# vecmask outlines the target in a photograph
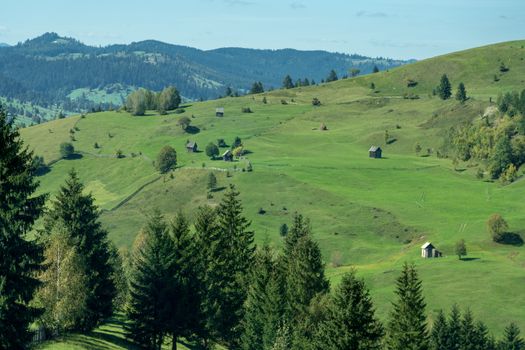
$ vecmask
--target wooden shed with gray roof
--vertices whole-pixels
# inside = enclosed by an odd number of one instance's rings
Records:
[[[371,146],[369,150],[369,157],[372,158],[382,158],[382,149],[378,146]]]
[[[441,257],[442,253],[438,250],[435,247],[431,242],[427,242],[421,246],[421,256],[424,258],[434,258]]]

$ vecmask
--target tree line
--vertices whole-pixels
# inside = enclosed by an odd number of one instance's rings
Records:
[[[136,116],[143,116],[147,110],[156,110],[161,114],[165,114],[170,110],[178,108],[181,102],[181,98],[178,90],[174,86],[169,86],[158,92],[145,89],[139,89],[129,94],[126,100],[125,106],[125,110]]]
[[[444,142],[452,147],[453,156],[463,161],[474,159],[486,162],[488,172],[492,179],[499,179],[504,183],[513,182],[517,176],[517,170],[525,161],[525,89],[520,93],[507,93],[499,96],[497,102],[499,113],[495,118],[489,115],[485,115],[479,120],[450,128]]]
[[[91,195],[83,194],[83,185],[73,170],[46,212],[43,211],[47,196],[35,194],[38,187],[32,155],[23,144],[17,131],[1,111],[0,119],[0,268],[0,349],[25,348],[30,342],[29,323],[39,322],[55,336],[70,331],[90,331],[120,307],[127,316],[125,331],[128,338],[142,348],[157,349],[170,341],[176,349],[177,339],[184,338],[206,348],[221,344],[231,349],[432,349],[524,349],[525,345],[515,324],[508,325],[502,339],[494,342],[483,323],[474,320],[468,309],[463,315],[453,309],[447,318],[443,314],[430,326],[427,320],[421,282],[413,265],[405,264],[396,282],[396,292],[388,321],[384,324],[378,320],[367,286],[353,271],[347,272],[333,292],[325,274],[322,256],[308,219],[299,214],[294,215],[292,224],[280,233],[284,236],[283,251],[278,252],[265,245],[256,247],[249,220],[244,216],[239,192],[231,185],[217,207],[201,206],[191,221],[179,212],[173,221],[168,221],[157,211],[153,211],[134,243],[130,256],[121,256],[109,241],[99,219],[100,213]],[[35,223],[43,214],[43,224],[33,240],[26,237]]]

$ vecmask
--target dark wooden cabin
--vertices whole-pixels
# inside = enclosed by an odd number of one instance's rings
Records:
[[[382,149],[378,146],[371,146],[369,150],[369,157],[372,158],[382,158]]]

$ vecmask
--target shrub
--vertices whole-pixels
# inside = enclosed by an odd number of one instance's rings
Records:
[[[241,110],[242,113],[253,113],[251,109],[249,108],[251,107],[243,107]]]
[[[174,169],[177,164],[177,155],[175,150],[170,146],[164,146],[160,151],[158,155],[156,164],[157,170],[162,173],[166,173],[170,170]]]
[[[267,98],[265,97],[264,96],[262,100],[263,104],[267,104]]]
[[[280,101],[282,105],[287,105],[288,104],[286,100],[282,99],[280,100],[282,101]]]
[[[217,156],[219,155],[219,148],[215,144],[210,142],[206,147],[205,151],[207,156],[213,159]]]
[[[279,229],[279,233],[281,237],[283,237],[287,236],[288,232],[288,227],[286,223],[283,223],[280,227]]]
[[[218,147],[225,148],[223,147],[228,147],[224,139],[220,138],[221,139],[217,139],[217,143]]]
[[[417,86],[418,82],[412,79],[407,79],[406,83],[407,85],[407,87],[413,87]]]
[[[123,158],[125,157],[122,151],[123,150],[118,149],[115,153],[116,158],[121,159],[119,158]]]
[[[71,157],[75,152],[74,147],[71,143],[65,142],[60,145],[60,154],[62,158],[67,159]]]
[[[494,242],[500,242],[508,228],[508,224],[507,223],[500,214],[495,214],[491,215],[487,222],[487,226],[488,230],[491,235]]]
[[[95,149],[99,149],[100,147],[98,143],[96,141],[93,146]]]
[[[189,127],[191,123],[191,119],[187,117],[183,117],[178,120],[177,125],[179,125],[182,129],[182,130],[186,131],[188,127]]]
[[[315,96],[312,100],[312,105],[315,106],[319,106],[321,105],[321,101],[316,97]]]

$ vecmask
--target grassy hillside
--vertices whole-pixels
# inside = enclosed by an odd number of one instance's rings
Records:
[[[209,172],[216,172],[220,188],[234,182],[240,189],[246,214],[252,221],[258,243],[266,241],[277,247],[281,245],[279,225],[290,222],[294,211],[298,211],[311,218],[315,237],[320,243],[332,282],[336,284],[342,274],[353,266],[366,279],[381,317],[387,317],[393,295],[394,281],[404,261],[415,261],[420,271],[427,300],[429,317],[433,318],[439,308],[448,308],[454,303],[471,308],[476,317],[485,321],[497,335],[513,319],[525,330],[525,248],[492,243],[484,224],[491,213],[500,212],[508,221],[511,229],[518,232],[525,228],[525,182],[521,180],[507,186],[475,179],[476,164],[461,164],[456,172],[450,160],[437,158],[435,154],[443,141],[443,132],[451,126],[480,117],[489,105],[488,97],[520,87],[525,71],[523,41],[499,44],[443,56],[384,72],[319,86],[275,91],[259,95],[203,102],[185,106],[186,113],[161,116],[152,112],[143,117],[133,117],[126,113],[111,112],[88,114],[85,118],[73,117],[22,130],[23,139],[48,161],[57,160],[59,143],[69,140],[69,130],[76,127],[74,146],[82,156],[78,159],[57,161],[41,179],[41,191],[55,193],[70,169],[74,167],[103,210],[102,220],[112,239],[121,247],[129,247],[149,210],[158,206],[169,218],[179,209],[191,216],[197,205],[217,203],[221,196],[220,190],[209,200],[206,195],[206,178]],[[197,141],[201,150],[220,137],[231,143],[236,136],[241,137],[249,155],[232,163],[209,160],[204,153],[187,153],[183,146],[188,139]],[[443,73],[448,74],[454,87],[463,80],[471,99],[463,105],[454,100],[442,101],[430,93]],[[178,152],[180,167],[171,176],[160,176],[151,164],[163,145],[172,145]],[[446,256],[441,259],[420,259],[420,245],[431,240]],[[459,261],[454,255],[454,243],[461,238],[466,239],[470,260]],[[176,122],[183,115],[190,117],[197,133],[184,133]],[[383,147],[383,159],[369,159],[368,150],[372,144]],[[492,84],[493,75],[499,72],[499,58],[510,69]],[[429,156],[416,155],[413,148],[419,142],[425,155],[430,148]],[[217,118],[214,114],[217,106],[225,107],[225,117]],[[419,99],[411,100],[401,97],[408,92],[419,95]],[[311,106],[313,96],[321,99],[321,107]],[[254,172],[242,172],[249,160],[253,166]],[[385,145],[385,129],[395,141]],[[405,79],[417,80],[417,86],[408,88]],[[114,157],[118,149],[127,156],[121,160]],[[242,107],[250,107],[253,113],[241,113]],[[326,124],[328,131],[319,131],[320,123]],[[372,81],[377,89],[369,89]],[[95,150],[95,141],[102,147]]]

